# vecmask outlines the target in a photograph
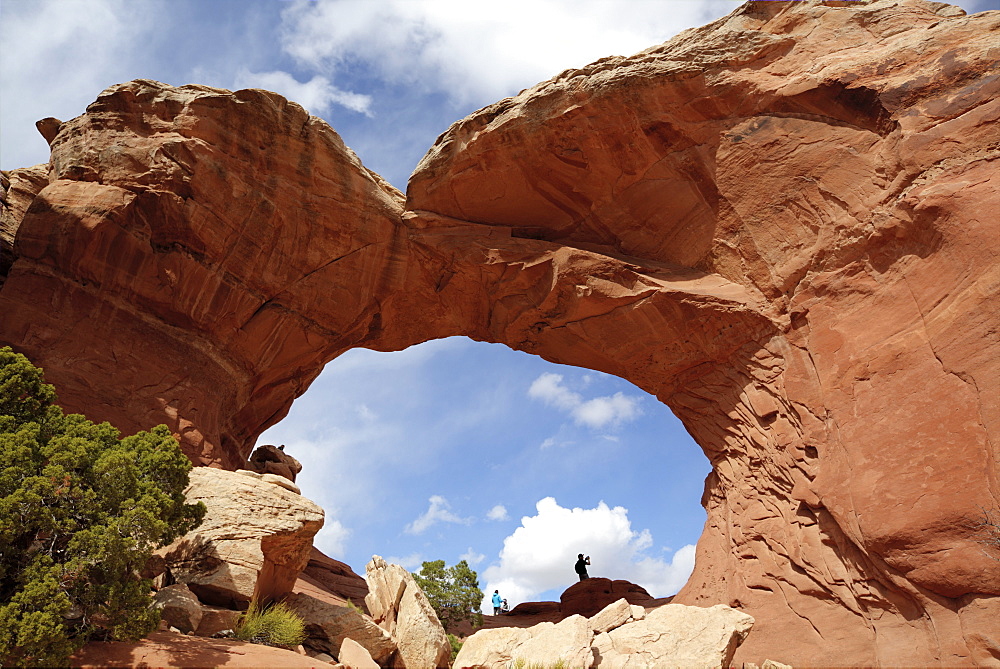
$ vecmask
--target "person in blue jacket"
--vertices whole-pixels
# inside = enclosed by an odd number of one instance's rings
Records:
[[[494,609],[494,615],[500,615],[503,601],[499,594],[498,590],[495,591],[492,597],[492,602]]]

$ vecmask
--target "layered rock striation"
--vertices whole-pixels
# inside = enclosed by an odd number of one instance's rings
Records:
[[[166,421],[196,463],[242,467],[258,433],[281,418],[326,362],[354,346],[392,351],[436,337],[463,335],[621,376],[654,394],[677,414],[713,463],[702,500],[709,514],[693,575],[674,603],[741,608],[758,621],[734,661],[775,659],[796,664],[916,665],[996,662],[1000,656],[1000,555],[976,533],[983,512],[999,513],[1000,284],[995,211],[1000,211],[1000,12],[964,16],[958,8],[915,0],[880,0],[868,3],[747,3],[731,15],[628,58],[613,57],[561,75],[470,115],[445,132],[413,173],[406,199],[365,168],[327,125],[276,94],[135,81],[107,89],[82,117],[44,126],[53,151],[46,175],[11,173],[3,215],[0,338],[42,365],[68,406],[129,431]]]

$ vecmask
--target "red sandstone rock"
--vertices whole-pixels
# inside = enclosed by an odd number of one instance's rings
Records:
[[[31,355],[59,387],[63,406],[112,423],[127,433],[161,423],[169,424],[194,462],[241,468],[260,429],[280,419],[329,358],[380,326],[374,293],[384,279],[390,241],[398,227],[401,195],[367,170],[327,124],[280,96],[262,91],[231,92],[199,86],[173,88],[156,82],[140,81],[109,88],[78,118],[63,123],[51,143],[53,153],[48,183],[21,220],[14,250],[16,257],[0,296],[0,339]],[[335,278],[346,270],[354,277],[348,285]],[[17,219],[20,204],[8,214]]]
[[[279,448],[272,445],[261,445],[254,450],[247,462],[246,469],[262,474],[272,474],[286,478],[294,482],[297,474],[301,471],[302,467],[299,461]]]
[[[82,116],[62,124],[53,140],[49,179],[18,222],[11,269],[0,291],[0,338],[41,364],[69,407],[130,431],[167,421],[195,462],[240,467],[258,433],[281,418],[325,362],[355,345],[390,351],[432,338],[460,334],[625,377],[671,406],[714,464],[703,498],[708,514],[693,576],[676,603],[741,607],[758,621],[734,661],[872,665],[987,663],[1000,656],[1000,571],[972,529],[983,509],[999,509],[1000,266],[996,256],[1000,127],[1000,13],[963,16],[953,7],[916,0],[869,3],[749,3],[725,18],[629,58],[611,58],[561,75],[461,120],[442,136],[412,176],[404,214],[397,194],[364,168],[326,125],[275,94],[134,82],[110,88]]]
[[[628,581],[603,578],[589,578],[572,585],[560,596],[560,613],[564,618],[577,613],[588,618],[595,615],[607,606],[620,599],[625,599],[628,603],[646,607],[655,606],[664,603],[650,596],[645,589]]]
[[[334,666],[292,651],[246,642],[189,636],[166,632],[155,632],[139,642],[116,642],[90,643],[70,658],[70,666],[83,668],[110,667],[210,667],[293,669],[315,667],[330,667]]]
[[[346,564],[325,555],[313,546],[307,565],[299,576],[300,583],[296,584],[295,592],[305,591],[308,586],[321,589],[337,598],[342,606],[349,601],[359,608],[367,612],[365,598],[369,592],[367,583],[363,577],[357,574]]]
[[[2,286],[15,257],[13,250],[15,234],[28,208],[36,196],[48,182],[48,165],[39,165],[0,173],[0,245],[0,286]]]

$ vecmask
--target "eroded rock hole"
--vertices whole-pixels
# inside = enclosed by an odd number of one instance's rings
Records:
[[[656,597],[672,596],[686,581],[694,562],[694,548],[706,519],[699,501],[711,465],[667,407],[626,381],[610,375],[552,363],[500,346],[457,337],[424,343],[393,354],[356,349],[331,362],[282,422],[261,435],[257,444],[280,444],[304,465],[295,482],[327,512],[326,524],[315,540],[316,547],[360,572],[374,553],[416,571],[425,560],[443,559],[451,565],[465,558],[478,573],[484,593],[500,589],[512,607],[526,601],[558,601],[561,593],[577,580],[572,567],[579,551],[592,556],[591,576],[632,581]]]

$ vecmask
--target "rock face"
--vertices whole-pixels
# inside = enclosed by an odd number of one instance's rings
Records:
[[[162,422],[171,427],[194,462],[241,468],[260,429],[279,420],[329,359],[381,327],[377,300],[402,208],[400,194],[367,170],[327,124],[277,94],[249,90],[236,93],[199,86],[174,87],[139,80],[107,89],[84,115],[61,124],[50,144],[53,153],[44,184],[17,186],[26,193],[44,185],[28,207],[4,204],[4,220],[16,220],[15,257],[0,294],[0,339],[31,355],[60,388],[60,401],[68,410],[85,410],[93,420],[107,420],[127,434]],[[347,269],[354,278],[348,286],[336,278]]]
[[[451,648],[439,619],[422,591],[410,573],[398,565],[386,563],[384,559],[376,555],[366,566],[366,580],[370,591],[365,600],[372,617],[392,638],[398,647],[403,666],[408,668],[423,667],[447,667],[450,659]]]
[[[357,574],[346,564],[327,556],[313,546],[307,565],[300,576],[300,580],[304,580],[333,594],[345,602],[350,602],[362,609],[366,608],[365,598],[368,593],[368,586],[363,577]]]
[[[705,608],[669,604],[653,610],[642,619],[597,635],[593,644],[596,666],[618,669],[640,669],[648,667],[730,667],[737,648],[748,635],[755,619],[743,613],[722,605]]]
[[[567,667],[599,668],[684,667],[730,667],[736,649],[746,637],[754,622],[752,617],[723,605],[705,608],[676,605],[666,605],[655,609],[647,615],[644,609],[622,599],[610,604],[589,619],[579,615],[573,615],[557,623],[544,622],[529,628],[499,628],[479,631],[466,640],[453,665],[457,669],[506,669],[521,659],[526,665],[551,666],[560,661]]]
[[[999,13],[964,16],[957,8],[915,0],[881,0],[865,3],[748,3],[728,16],[631,57],[606,59],[547,81],[457,122],[431,149],[411,178],[406,200],[366,169],[327,125],[276,94],[136,81],[106,89],[84,115],[56,126],[46,179],[23,182],[19,204],[4,204],[4,230],[17,229],[0,295],[0,338],[42,365],[66,405],[130,431],[166,421],[195,462],[241,467],[257,434],[280,418],[328,360],[355,346],[392,351],[436,337],[463,335],[621,376],[654,394],[677,414],[713,463],[703,499],[708,515],[693,574],[676,603],[738,606],[760,621],[733,661],[762,661],[769,656],[793,664],[915,665],[985,663],[1000,657],[1000,571],[974,529],[983,509],[1000,510],[1000,405],[995,400],[1000,371],[1000,265],[996,261],[997,162],[1000,142]]]
[[[339,653],[345,639],[350,638],[363,647],[376,662],[383,666],[394,666],[398,654],[396,645],[388,633],[367,617],[355,609],[330,602],[311,595],[297,593],[285,598],[288,605],[306,621],[307,643],[311,650],[325,652],[335,656]]]
[[[652,606],[662,603],[650,596],[648,592],[640,586],[625,580],[613,580],[605,578],[593,577],[573,584],[563,592],[560,598],[560,613],[565,616],[577,614],[587,617],[592,616],[613,602],[623,599],[629,603],[641,606]]]
[[[263,602],[278,599],[290,593],[298,575],[308,562],[312,547],[312,538],[323,525],[323,510],[310,501],[277,485],[243,474],[205,467],[193,469],[185,495],[189,503],[204,502],[208,510],[201,525],[159,552],[163,557],[173,580],[186,584],[203,602],[234,608],[243,606],[256,596]]]

